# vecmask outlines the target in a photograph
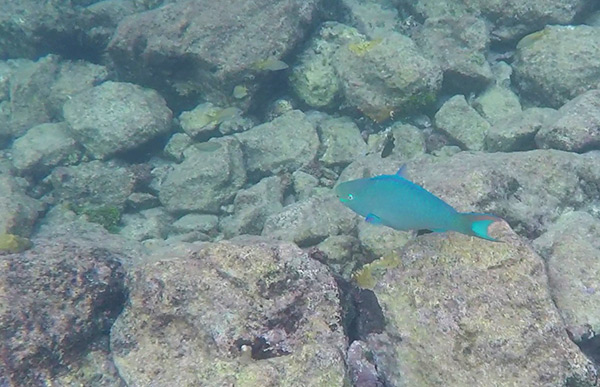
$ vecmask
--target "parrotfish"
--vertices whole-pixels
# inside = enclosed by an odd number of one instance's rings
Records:
[[[447,203],[422,187],[410,181],[404,175],[406,167],[401,167],[395,175],[382,175],[343,182],[338,184],[335,188],[336,194],[342,203],[360,215],[364,216],[366,221],[372,224],[387,226],[397,230],[430,230],[434,232],[454,231],[492,241],[497,240],[488,235],[488,229],[491,224],[502,220],[501,218],[490,214],[469,212],[463,213],[457,211]]]

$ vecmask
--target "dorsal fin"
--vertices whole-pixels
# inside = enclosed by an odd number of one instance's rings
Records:
[[[407,178],[407,169],[406,164],[403,164],[398,170],[396,173],[396,175],[404,178]]]

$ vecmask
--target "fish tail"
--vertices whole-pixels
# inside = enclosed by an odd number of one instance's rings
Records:
[[[461,213],[461,229],[457,230],[465,234],[475,236],[484,239],[492,241],[498,241],[498,240],[488,235],[488,229],[491,224],[495,222],[502,221],[502,218],[493,215],[480,213]]]

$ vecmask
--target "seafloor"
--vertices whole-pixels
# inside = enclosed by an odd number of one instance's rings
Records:
[[[600,2],[593,0],[0,0],[0,386],[315,386],[334,387],[597,386],[600,351]],[[441,216],[416,187],[413,196],[369,188],[338,201],[336,183],[395,173],[403,164],[408,177],[461,212],[491,213],[501,218],[486,229],[495,242],[435,227]],[[401,213],[411,216],[394,222],[438,230],[398,230],[375,224]],[[366,222],[346,206],[379,208]]]

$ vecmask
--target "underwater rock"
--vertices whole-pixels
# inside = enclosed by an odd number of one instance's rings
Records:
[[[534,248],[545,258],[547,263],[550,291],[557,306],[573,339],[576,343],[583,344],[589,339],[600,335],[600,267],[598,260],[600,253],[600,220],[585,212],[575,211],[561,216],[547,231],[533,242]],[[600,347],[596,344],[592,351],[598,361],[600,358]]]
[[[519,98],[510,88],[494,84],[485,89],[482,93],[475,98],[472,103],[473,108],[485,119],[492,125],[499,123],[504,122],[508,116],[522,112],[522,109]]]
[[[111,348],[119,373],[129,386],[154,384],[161,385],[289,385],[342,386],[345,378],[344,360],[347,343],[341,321],[342,314],[336,283],[324,265],[310,258],[293,244],[269,241],[259,238],[249,238],[197,247],[189,245],[183,249],[169,249],[170,253],[161,253],[158,261],[140,267],[131,274],[130,301],[113,326],[111,333]]]
[[[272,74],[267,70],[256,69],[255,64],[271,60],[279,60],[302,43],[310,27],[318,23],[318,10],[323,0],[285,0],[281,1],[261,0],[250,2],[239,0],[220,2],[209,0],[186,0],[169,3],[157,8],[130,16],[121,21],[107,49],[118,71],[124,79],[157,89],[170,100],[172,106],[182,99],[192,101],[200,99],[219,105],[230,105],[234,102],[249,106],[260,82]],[[243,83],[247,88],[248,95],[242,100],[237,99],[231,94],[234,87]],[[222,39],[223,33],[227,33],[227,39]]]
[[[25,134],[14,141],[11,148],[13,165],[22,173],[43,176],[49,172],[56,166],[63,165],[76,164],[81,158],[81,150],[74,139],[69,132],[68,127],[65,123],[47,123],[34,126],[28,130]]]
[[[72,166],[55,168],[50,175],[50,182],[54,189],[52,194],[56,200],[73,207],[76,211],[97,207],[114,207],[119,210],[123,209],[129,196],[134,190],[136,183],[136,175],[132,169],[115,163],[96,160]]]
[[[464,150],[479,150],[483,149],[485,135],[490,126],[489,122],[479,115],[477,111],[469,105],[463,95],[456,95],[445,102],[435,115],[435,127],[445,133],[453,140]]]
[[[171,127],[172,114],[165,101],[156,91],[143,88],[134,84],[108,81],[74,96],[64,104],[63,111],[64,117],[76,138],[91,154],[95,159],[106,159],[118,153],[135,149],[145,144],[158,136],[169,134]]]
[[[32,231],[39,214],[42,210],[43,206],[41,202],[27,195],[25,191],[26,186],[22,180],[0,172],[0,211],[0,234],[12,234],[24,237],[29,237]]]
[[[367,41],[348,43],[336,51],[333,62],[339,77],[346,102],[373,120],[379,122],[392,118],[396,111],[406,113],[431,105],[435,100],[438,92],[441,87],[442,73],[438,65],[422,56],[417,47],[411,39],[398,33],[391,33],[385,37]]]
[[[357,0],[340,0],[340,6],[343,20],[348,24],[354,27],[359,31],[370,39],[374,39],[382,37],[392,32],[396,32],[399,22],[400,17],[396,8],[391,0],[371,0],[367,1]]]
[[[515,84],[519,90],[522,97],[536,104],[555,108],[559,108],[568,101],[588,90],[600,88],[600,28],[582,25],[577,26],[549,26],[525,37],[519,43],[513,64]]]
[[[454,0],[445,1],[431,0],[396,0],[401,8],[409,11],[420,19],[449,16],[458,17],[466,15],[480,15],[489,25],[491,35],[495,40],[510,41],[521,37],[525,34],[535,31],[549,24],[571,24],[577,16],[581,15],[591,7],[591,2],[584,0],[546,0],[542,1],[536,0],[510,1],[476,1]]]
[[[319,146],[319,140],[316,129],[307,118],[305,114],[298,110],[293,110],[278,117],[273,120],[257,126],[245,132],[233,136],[241,142],[249,174],[256,174],[260,176],[270,175],[282,172],[292,172],[314,160]]]
[[[346,117],[331,118],[320,121],[317,128],[322,145],[319,159],[325,166],[329,167],[333,166],[346,165],[366,153],[367,146],[360,133],[358,126],[350,119]]]
[[[566,103],[560,108],[555,116],[555,121],[541,128],[537,133],[535,137],[536,144],[541,148],[550,148],[576,152],[583,152],[595,149],[600,149],[600,89],[595,89],[587,91],[570,101]]]
[[[66,368],[95,340],[102,335],[106,335],[116,317],[122,309],[126,298],[125,273],[120,261],[124,256],[105,247],[103,239],[87,240],[72,232],[61,237],[33,239],[33,249],[17,254],[4,255],[0,261],[0,331],[4,333],[0,344],[0,351],[4,354],[0,359],[0,385],[40,385],[45,383],[60,370]]]
[[[534,107],[526,109],[519,113],[505,117],[504,119],[492,125],[486,134],[485,141],[485,150],[494,152],[496,151],[509,152],[531,150],[537,148],[534,139],[539,130],[546,127],[556,119],[556,110],[549,108],[538,108]]]
[[[366,340],[373,355],[377,369],[392,385],[420,386],[425,385],[463,386],[481,384],[481,377],[485,374],[485,384],[502,386],[523,385],[567,385],[571,383],[592,387],[597,376],[594,366],[568,337],[564,324],[549,294],[543,260],[520,238],[505,225],[500,224],[491,232],[505,243],[492,243],[457,234],[431,234],[417,238],[401,251],[398,267],[389,269],[374,289],[387,323],[383,334],[371,334]]]
[[[327,193],[312,196],[305,200],[284,207],[282,211],[268,217],[265,223],[262,235],[273,238],[293,242],[302,247],[306,247],[318,244],[330,236],[349,233],[354,227],[356,223],[356,218],[352,212],[345,209],[334,194],[328,191]]]
[[[461,17],[447,16],[426,19],[422,27],[416,29],[412,37],[425,54],[435,60],[440,66],[444,74],[445,87],[448,91],[466,94],[473,92],[478,92],[493,82],[493,75],[489,64],[485,57],[490,41],[488,28],[482,19],[469,15],[465,15]]]
[[[282,178],[278,176],[272,176],[262,179],[261,181],[247,189],[241,190],[237,193],[233,203],[234,207],[234,211],[233,215],[223,218],[220,222],[220,228],[226,238],[231,238],[243,234],[260,235],[267,217],[282,210],[283,192],[285,187],[282,183]]]
[[[121,219],[122,227],[118,233],[125,238],[141,241],[148,239],[163,239],[167,236],[167,232],[169,227],[173,221],[173,217],[161,207],[143,210],[132,214],[123,214]]]
[[[322,24],[319,30],[312,39],[309,45],[298,57],[297,63],[293,68],[289,77],[290,85],[301,100],[312,107],[319,108],[334,105],[338,96],[340,87],[338,77],[333,63],[335,51],[342,45],[352,41],[360,41],[363,37],[356,29],[337,22],[329,21]]]
[[[166,175],[159,188],[159,199],[168,211],[175,214],[184,212],[195,211],[207,213],[218,213],[221,206],[231,201],[237,192],[246,183],[246,173],[240,144],[236,139],[228,137],[213,142],[222,146],[218,151],[210,152],[203,151],[194,146],[188,147],[184,152],[184,161],[174,166]]]

